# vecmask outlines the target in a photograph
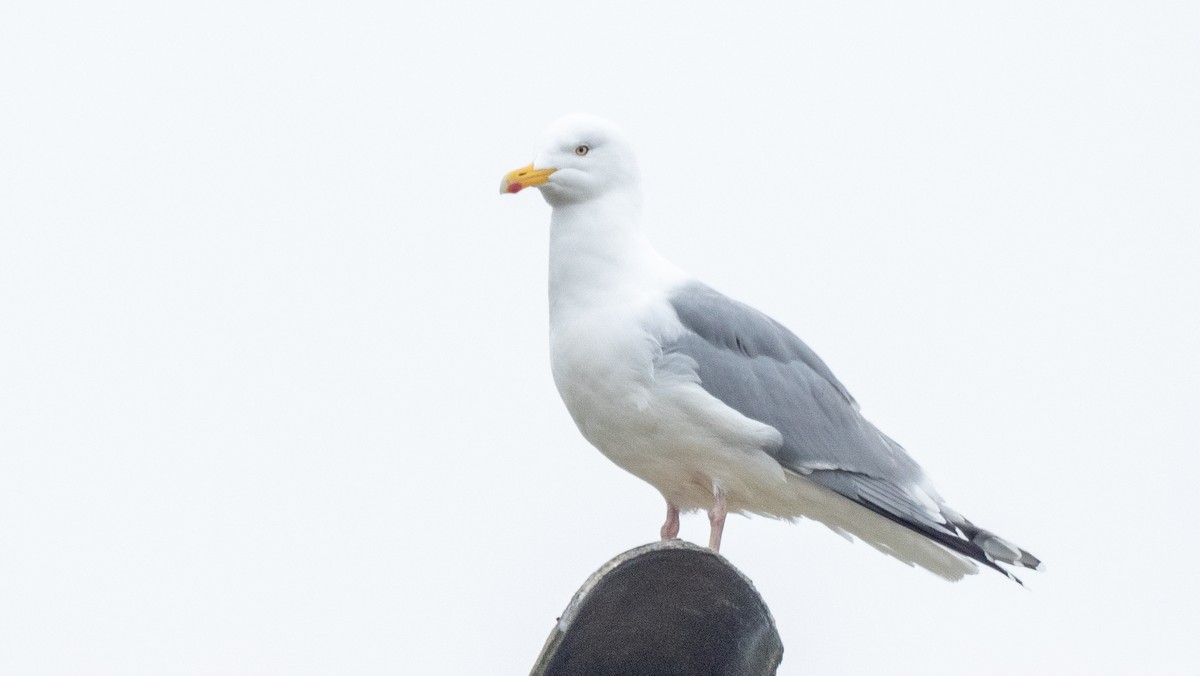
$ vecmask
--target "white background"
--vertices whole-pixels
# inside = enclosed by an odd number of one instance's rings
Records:
[[[548,208],[535,192],[499,196],[500,175],[530,161],[538,131],[566,111],[597,112],[623,124],[641,153],[648,233],[666,255],[722,291],[774,315],[813,345],[861,402],[866,415],[908,448],[962,513],[1043,557],[1048,572],[1025,574],[1029,592],[990,572],[951,585],[815,526],[732,517],[722,551],[754,581],[772,608],[787,650],[781,674],[1198,674],[1200,663],[1196,532],[1200,385],[1200,14],[1195,3],[568,3],[8,3],[0,11],[0,666],[2,674],[525,674],[574,589],[608,557],[655,538],[664,507],[655,491],[606,462],[576,432],[548,376],[545,279]],[[708,523],[691,516],[682,535],[703,543]]]

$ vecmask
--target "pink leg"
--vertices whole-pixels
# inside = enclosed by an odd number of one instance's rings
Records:
[[[714,486],[714,507],[708,511],[710,523],[710,535],[709,548],[715,552],[719,552],[725,520],[727,515],[727,507],[725,497],[723,493],[719,487]]]
[[[667,518],[660,531],[661,539],[665,541],[677,538],[680,527],[680,516],[678,508],[668,500],[667,507]]]

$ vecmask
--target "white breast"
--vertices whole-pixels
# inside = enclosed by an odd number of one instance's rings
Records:
[[[699,385],[697,377],[663,355],[663,345],[684,330],[668,300],[673,289],[691,278],[659,255],[642,236],[634,215],[622,210],[637,201],[612,198],[573,206],[556,206],[552,219],[549,266],[550,344],[552,370],[557,388],[583,436],[616,464],[653,485],[682,510],[712,507],[714,486],[723,489],[731,511],[772,511],[756,502],[787,485],[781,466],[762,450],[782,440],[777,430],[744,417],[708,394]]]
[[[786,482],[781,467],[762,450],[780,440],[777,430],[746,418],[707,394],[693,377],[683,377],[675,370],[665,372],[661,343],[683,329],[665,299],[638,304],[616,304],[561,318],[551,326],[551,366],[559,392],[583,436],[616,464],[654,486],[683,510],[711,507],[714,484],[722,487],[733,510],[757,510],[753,503],[767,485],[782,487]]]

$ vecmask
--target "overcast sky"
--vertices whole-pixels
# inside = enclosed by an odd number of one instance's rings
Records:
[[[596,112],[623,124],[640,152],[649,236],[679,266],[789,325],[823,357],[878,426],[909,448],[957,510],[1045,559],[1046,573],[1027,573],[1028,592],[989,571],[952,585],[814,525],[730,517],[722,552],[756,583],[775,615],[786,651],[780,674],[1196,674],[1200,666],[1196,480],[1200,463],[1200,10],[1195,3],[447,3],[216,3],[7,3],[0,11],[0,666],[2,674],[526,674],[572,592],[610,556],[656,538],[664,508],[657,492],[604,460],[575,430],[549,378],[545,276],[549,209],[534,191],[499,196],[500,175],[530,161],[539,130],[566,111]],[[682,536],[704,543],[708,521],[690,516]]]

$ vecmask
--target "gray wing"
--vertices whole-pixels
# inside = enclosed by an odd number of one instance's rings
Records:
[[[664,346],[664,353],[681,354],[692,360],[703,389],[743,415],[776,428],[782,435],[782,446],[768,451],[785,467],[852,500],[916,530],[958,536],[942,514],[917,500],[906,488],[917,487],[938,501],[936,494],[920,467],[902,448],[862,417],[854,400],[821,359],[793,333],[773,319],[702,284],[693,282],[683,286],[669,299],[686,331],[675,342]]]
[[[998,560],[1034,569],[1041,564],[1035,556],[976,526],[943,503],[919,465],[898,445],[861,416],[855,401],[822,360],[786,327],[751,307],[731,299],[696,281],[681,286],[669,300],[686,330],[676,340],[663,346],[664,354],[678,354],[694,362],[701,388],[742,414],[773,427],[782,434],[782,446],[768,452],[785,467],[893,521],[1021,582],[994,562]],[[916,487],[938,504],[933,510],[907,490]]]
[[[889,439],[860,415],[855,401],[822,360],[791,331],[764,314],[695,281],[683,286],[669,299],[686,331],[674,342],[663,347],[665,352],[682,354],[694,360],[702,388],[746,416],[777,428],[784,438],[775,458],[784,466],[807,475],[816,470],[844,470],[900,484],[925,483],[922,469],[894,442]]]

